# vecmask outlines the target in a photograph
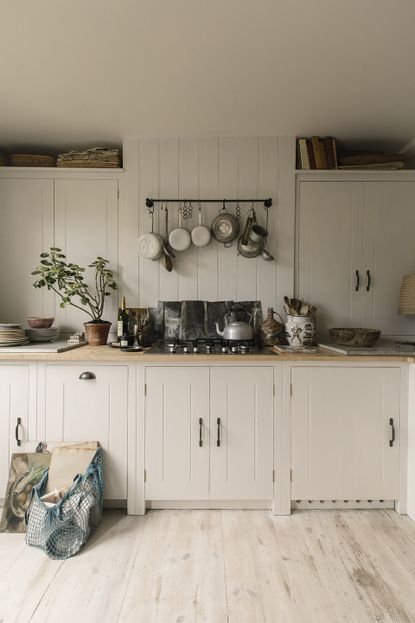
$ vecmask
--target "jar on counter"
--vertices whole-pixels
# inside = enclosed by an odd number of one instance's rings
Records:
[[[267,317],[261,325],[259,329],[260,333],[261,341],[262,345],[267,346],[273,346],[277,344],[281,343],[281,338],[284,332],[284,323],[280,315],[270,306],[267,311]],[[274,318],[274,315],[278,317],[279,321]]]

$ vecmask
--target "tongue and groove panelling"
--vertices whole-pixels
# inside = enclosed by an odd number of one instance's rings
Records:
[[[272,197],[273,205],[269,212],[269,241],[267,246],[277,259],[273,262],[265,262],[262,258],[247,259],[237,255],[236,240],[231,248],[227,248],[213,240],[209,246],[199,249],[192,246],[188,251],[177,255],[172,273],[166,272],[162,263],[138,259],[136,284],[132,282],[133,271],[129,269],[129,279],[124,285],[130,305],[155,306],[158,300],[260,300],[265,308],[269,305],[275,306],[282,294],[277,294],[277,283],[286,290],[287,275],[282,272],[287,268],[286,257],[281,268],[279,252],[287,243],[287,214],[281,214],[281,181],[281,170],[289,171],[288,161],[291,156],[292,142],[289,137],[258,137],[236,138],[168,139],[127,139],[124,144],[125,188],[126,214],[131,214],[129,231],[124,233],[129,242],[128,258],[133,259],[132,244],[136,250],[138,236],[151,230],[151,219],[145,204],[146,197],[243,198]],[[220,209],[221,204],[202,204],[203,223],[209,225]],[[154,217],[155,231],[165,236],[164,213],[156,206]],[[176,228],[178,220],[178,204],[169,204],[169,228]],[[192,217],[182,222],[190,231],[198,222],[198,204],[194,203]],[[265,209],[258,203],[257,216],[260,223],[265,225]],[[241,228],[244,224],[249,205],[243,204],[241,208]],[[228,207],[234,214],[236,205],[232,204]],[[288,187],[287,180],[282,184]]]

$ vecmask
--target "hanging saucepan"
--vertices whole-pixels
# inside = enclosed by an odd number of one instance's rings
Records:
[[[141,236],[138,241],[139,252],[141,256],[145,259],[154,260],[158,260],[163,254],[163,243],[162,239],[159,235],[154,233],[154,208],[151,208],[150,211],[152,221],[151,229],[151,233],[148,233]]]
[[[199,202],[198,221],[198,225],[193,228],[191,232],[191,236],[193,244],[198,247],[202,247],[208,245],[211,240],[211,233],[209,228],[202,224],[202,215],[201,206]]]
[[[168,238],[170,246],[176,251],[181,252],[186,250],[190,247],[191,243],[191,237],[190,232],[186,229],[182,227],[182,206],[180,206],[178,213],[178,227],[171,231]]]
[[[232,246],[232,242],[238,237],[240,229],[240,224],[235,215],[225,211],[225,202],[223,202],[223,207],[212,223],[211,228],[212,234],[215,239],[226,247]]]
[[[249,238],[246,244],[245,244],[241,235],[238,242],[238,253],[246,258],[254,258],[260,256],[264,249],[264,242],[260,241],[261,242],[255,242],[250,239]]]

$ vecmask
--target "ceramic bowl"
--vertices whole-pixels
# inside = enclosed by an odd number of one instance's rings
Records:
[[[41,328],[46,329],[50,328],[53,324],[54,320],[54,318],[53,318],[28,317],[27,320],[28,326],[35,329],[39,329]]]
[[[330,328],[329,333],[330,339],[336,344],[344,346],[349,346],[370,347],[375,345],[379,339],[381,332],[380,330],[361,328]]]

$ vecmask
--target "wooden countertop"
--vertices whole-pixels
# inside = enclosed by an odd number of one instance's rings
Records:
[[[407,355],[397,356],[347,356],[321,349],[314,354],[295,353],[275,354],[269,348],[258,354],[226,356],[220,354],[214,355],[194,354],[184,355],[180,354],[170,355],[143,352],[139,353],[128,353],[106,346],[84,346],[72,350],[60,353],[2,353],[0,348],[0,361],[42,361],[67,362],[91,362],[98,363],[102,362],[123,363],[162,363],[167,364],[171,362],[210,362],[214,363],[235,361],[280,363],[287,362],[313,362],[374,363],[415,363],[415,357]]]

